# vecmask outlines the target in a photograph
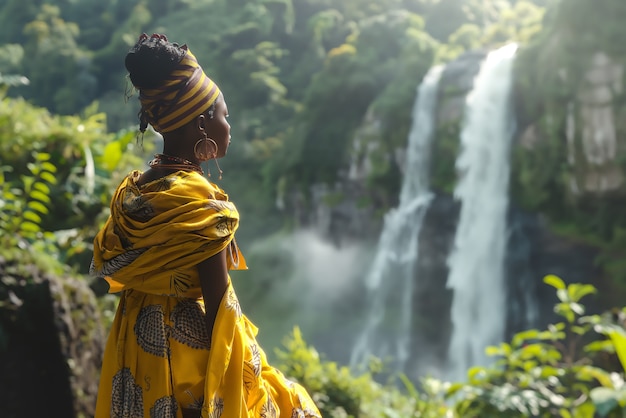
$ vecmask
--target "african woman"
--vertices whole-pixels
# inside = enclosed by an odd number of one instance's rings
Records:
[[[228,111],[224,96],[218,87],[204,72],[187,46],[169,42],[164,35],[143,35],[126,56],[125,63],[131,82],[139,92],[141,132],[151,125],[163,138],[163,152],[156,155],[145,172],[131,171],[121,183],[112,197],[110,216],[94,240],[94,255],[91,271],[108,282],[111,293],[122,293],[105,349],[95,417],[221,417],[225,418],[274,417],[320,417],[319,412],[305,389],[267,364],[266,356],[256,341],[257,328],[243,315],[227,270],[248,268],[233,236],[239,225],[239,213],[224,191],[204,177],[201,162],[225,157],[230,141],[230,126],[227,121]]]

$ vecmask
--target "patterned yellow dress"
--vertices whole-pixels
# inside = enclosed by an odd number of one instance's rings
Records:
[[[141,174],[136,170],[127,176],[116,191],[111,204],[111,215],[94,240],[94,256],[91,272],[108,281],[111,292],[123,292],[105,349],[95,417],[182,417],[182,409],[198,410],[204,418],[282,417],[297,418],[322,417],[305,389],[268,365],[265,354],[256,342],[257,328],[243,315],[230,281],[217,313],[212,338],[208,338],[197,264],[225,249],[229,255],[229,269],[246,268],[245,261],[234,241],[234,236],[239,220],[238,212],[223,191],[195,172],[178,172],[139,187],[134,183]]]

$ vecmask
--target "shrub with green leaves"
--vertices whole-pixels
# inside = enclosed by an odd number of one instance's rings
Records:
[[[368,367],[368,372],[358,375],[348,368],[323,360],[317,352],[306,344],[297,328],[285,342],[285,349],[277,351],[279,369],[305,386],[314,397],[324,417],[385,418],[433,418],[516,417],[613,418],[626,416],[626,386],[624,380],[626,365],[626,307],[599,315],[586,315],[581,299],[596,292],[596,288],[589,284],[574,283],[567,285],[558,277],[549,274],[543,281],[555,289],[558,300],[553,310],[563,320],[549,325],[545,330],[531,329],[518,333],[508,342],[486,348],[486,353],[496,358],[492,366],[471,368],[467,375],[467,381],[452,383],[426,377],[417,385],[401,375],[396,375],[386,384],[375,382],[376,373],[381,371],[380,364],[374,359]]]
[[[448,385],[434,380],[428,380],[424,386],[423,393],[418,392],[406,378],[399,376],[385,384],[378,383],[374,378],[377,372],[381,371],[380,363],[373,359],[369,365],[367,372],[357,375],[349,368],[330,361],[325,361],[314,348],[308,346],[302,337],[300,330],[296,327],[291,336],[284,340],[284,349],[275,351],[278,359],[277,365],[288,377],[296,380],[308,389],[324,418],[346,418],[350,417],[369,418],[435,418],[448,416],[448,408],[444,402],[443,395]]]
[[[44,255],[55,254],[54,234],[44,232],[41,227],[42,217],[49,213],[50,197],[50,186],[57,183],[55,175],[57,170],[55,165],[50,162],[50,155],[46,153],[33,152],[33,162],[27,164],[30,175],[22,175],[19,183],[6,180],[5,172],[10,170],[10,167],[0,167],[0,182],[1,186],[0,203],[0,231],[4,232],[0,236],[0,245],[9,259],[18,257],[16,253],[30,247]],[[35,261],[39,257],[33,257],[31,261]]]
[[[564,417],[568,418],[621,417],[626,413],[626,393],[624,389],[624,368],[626,364],[626,334],[622,323],[616,323],[612,314],[585,316],[585,306],[579,301],[585,296],[596,292],[595,286],[587,284],[566,284],[558,277],[549,274],[543,281],[555,288],[558,301],[554,308],[555,313],[563,319],[541,331],[533,329],[517,333],[510,342],[487,348],[487,354],[498,358],[491,367],[474,367],[468,371],[468,382],[453,384],[445,395],[459,400],[454,405],[455,413],[464,418],[492,416],[503,417]],[[618,354],[620,362],[610,361],[614,353]],[[621,309],[619,317],[626,312]]]
[[[56,260],[58,269],[68,267],[84,272],[89,264],[91,242],[101,222],[105,219],[111,195],[120,179],[132,168],[141,166],[141,160],[133,150],[135,133],[124,131],[115,134],[107,132],[105,115],[97,111],[96,105],[86,109],[83,115],[64,116],[52,115],[46,110],[20,99],[8,98],[0,91],[0,223],[0,256],[20,259],[22,263],[43,259]],[[33,254],[33,250],[40,252],[42,257]]]

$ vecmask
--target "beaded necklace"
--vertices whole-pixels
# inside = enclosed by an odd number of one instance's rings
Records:
[[[154,159],[149,162],[149,166],[152,168],[157,168],[172,169],[186,171],[195,171],[204,176],[204,173],[200,165],[180,157],[163,154],[155,154]]]

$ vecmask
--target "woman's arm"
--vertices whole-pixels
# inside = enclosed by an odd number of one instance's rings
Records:
[[[228,285],[227,248],[219,253],[204,261],[198,264],[198,270],[206,311],[205,317],[209,341],[211,344],[212,332],[217,312]]]

